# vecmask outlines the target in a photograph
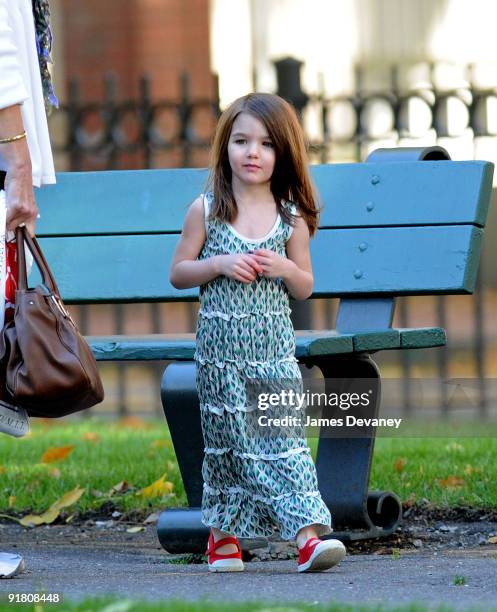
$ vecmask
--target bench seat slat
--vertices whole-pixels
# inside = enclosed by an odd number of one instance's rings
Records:
[[[91,346],[97,360],[103,361],[110,360],[193,360],[195,349],[195,333],[185,334],[180,335],[168,334],[160,334],[136,336],[119,335],[115,336],[86,336],[87,340]],[[332,329],[331,331],[308,331],[296,333],[297,341],[296,354],[297,358],[315,355],[349,353],[353,352],[353,343],[352,336],[348,334],[340,334]]]
[[[442,328],[415,328],[411,329],[405,328],[399,328],[401,339],[401,348],[405,349],[410,348],[414,349],[432,347],[443,346],[447,343],[446,331]]]
[[[354,332],[354,352],[374,352],[380,350],[385,350],[411,348],[432,348],[446,345],[446,336],[444,328],[394,328],[376,332]]]
[[[323,331],[296,331],[296,357],[304,361],[309,358],[318,356],[347,354],[358,352],[400,348],[405,346],[411,348],[428,348],[445,344],[445,334],[442,328],[430,328],[387,330],[383,332],[365,332],[354,334],[341,334],[335,330]],[[171,334],[132,336],[117,335],[113,336],[86,336],[97,361],[135,361],[169,360],[188,361],[193,360],[195,349],[195,334]]]

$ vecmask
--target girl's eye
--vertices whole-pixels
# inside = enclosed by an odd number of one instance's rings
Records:
[[[274,146],[272,142],[267,141],[263,143],[264,145],[268,147],[273,148]]]
[[[246,140],[244,139],[236,139],[235,142],[237,144],[242,144],[246,142]]]

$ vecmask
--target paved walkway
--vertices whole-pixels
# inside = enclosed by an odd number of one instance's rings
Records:
[[[403,552],[397,560],[390,555],[350,555],[336,568],[320,574],[296,574],[296,561],[246,562],[246,572],[226,575],[209,573],[206,565],[184,565],[167,562],[170,558],[155,547],[146,548],[133,542],[111,546],[105,541],[100,547],[97,542],[52,544],[38,540],[29,544],[25,539],[17,549],[25,556],[27,571],[14,579],[0,581],[0,593],[17,592],[33,592],[41,589],[62,592],[67,599],[108,594],[152,600],[179,598],[195,600],[206,598],[215,601],[255,600],[272,602],[309,601],[324,602],[404,604],[416,601],[431,605],[449,604],[459,611],[478,605],[486,612],[497,607],[497,546],[487,546],[472,550]],[[456,586],[453,579],[457,576],[464,577],[466,585]],[[7,551],[5,539],[1,547]]]

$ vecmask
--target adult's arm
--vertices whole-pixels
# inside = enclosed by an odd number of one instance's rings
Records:
[[[14,34],[9,24],[8,14],[9,8],[8,4],[9,0],[0,0],[0,140],[22,133],[24,129],[20,104],[28,97],[22,76],[18,53]],[[13,142],[0,144],[0,154],[1,166],[7,173],[5,185],[7,208],[7,229],[13,230],[21,223],[26,223],[31,234],[34,234],[36,216],[38,211],[35,202],[32,184],[32,172],[30,154],[26,138]]]

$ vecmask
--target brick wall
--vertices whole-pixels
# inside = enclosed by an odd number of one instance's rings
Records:
[[[211,96],[212,88],[209,55],[208,0],[84,0],[60,0],[61,21],[64,32],[64,59],[66,79],[76,76],[80,78],[85,98],[89,99],[102,97],[102,76],[107,72],[113,72],[118,77],[120,94],[124,96],[136,95],[139,76],[147,72],[153,81],[153,97],[169,98],[178,96],[178,75],[186,69],[192,77],[192,95],[197,96]]]

